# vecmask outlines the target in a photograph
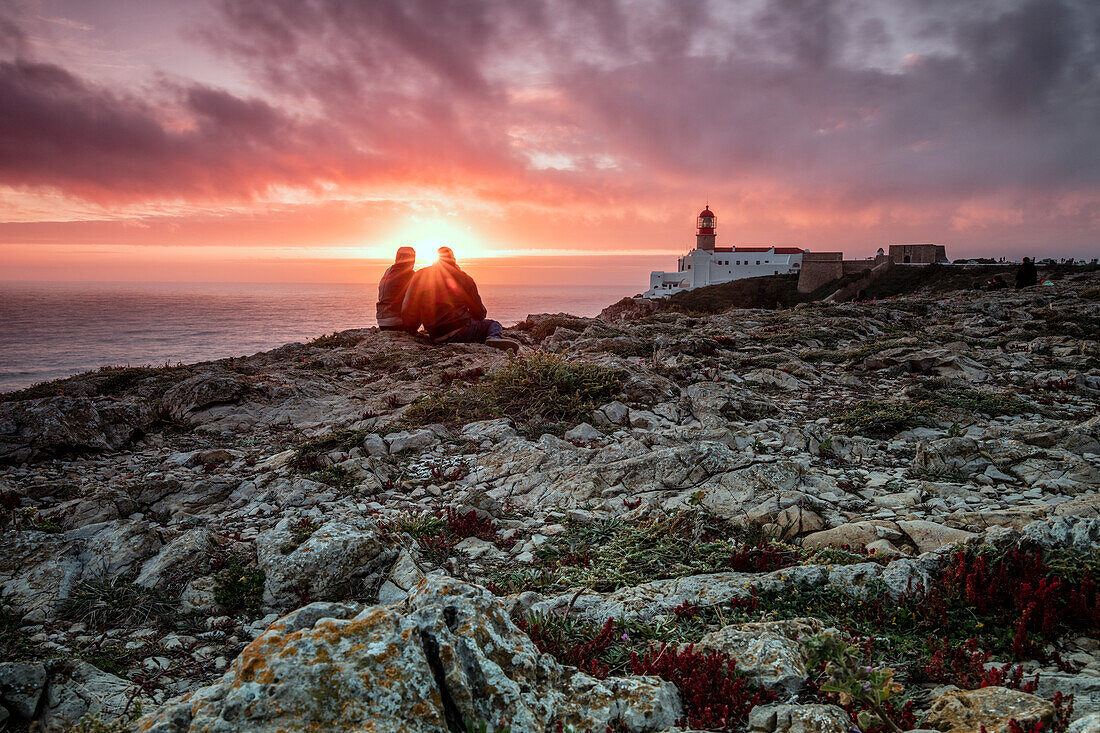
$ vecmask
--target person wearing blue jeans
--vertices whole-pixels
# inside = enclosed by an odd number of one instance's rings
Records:
[[[503,328],[499,322],[486,318],[487,312],[472,278],[458,267],[452,250],[447,247],[439,247],[437,263],[416,272],[409,284],[402,307],[402,313],[407,323],[424,326],[434,343],[482,343],[499,348],[518,351],[518,342],[503,338]]]

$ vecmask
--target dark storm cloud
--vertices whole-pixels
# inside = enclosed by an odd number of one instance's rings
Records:
[[[222,91],[196,86],[178,90],[175,108],[158,110],[148,103],[88,83],[56,65],[21,61],[1,61],[0,66],[0,99],[6,100],[0,111],[0,183],[17,186],[45,186],[59,188],[93,199],[231,195],[249,197],[275,183],[307,183],[326,162],[356,157],[342,148],[338,154],[315,141],[306,129],[293,123],[263,101],[240,99]],[[189,124],[174,132],[168,117],[178,115]]]
[[[473,0],[457,3],[428,0],[226,0],[200,34],[204,42],[250,73],[267,99],[247,99],[201,85],[163,90],[188,125],[173,128],[163,107],[97,87],[60,67],[12,61],[0,68],[0,93],[19,102],[0,111],[0,181],[74,189],[187,195],[192,191],[253,194],[269,183],[362,182],[390,178],[444,185],[462,184],[482,195],[545,198],[647,191],[657,198],[670,180],[738,189],[766,184],[810,200],[858,203],[942,201],[1019,189],[1047,196],[1069,191],[1094,197],[1100,174],[1100,5],[1090,0],[898,0],[773,0],[709,4],[702,0]],[[17,44],[18,32],[0,24],[0,44]]]

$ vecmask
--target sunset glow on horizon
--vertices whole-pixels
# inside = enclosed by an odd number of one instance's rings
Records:
[[[1100,6],[1086,0],[977,0],[971,3],[852,0],[748,0],[739,3],[627,0],[583,4],[542,1],[471,0],[465,3],[321,0],[144,0],[11,0],[0,12],[0,280],[74,280],[355,281],[376,277],[399,246],[413,246],[425,265],[444,244],[464,263],[515,263],[518,280],[557,278],[580,257],[630,269],[666,268],[693,245],[694,216],[707,200],[719,218],[719,244],[838,250],[859,258],[898,241],[944,243],[951,257],[1100,255]]]

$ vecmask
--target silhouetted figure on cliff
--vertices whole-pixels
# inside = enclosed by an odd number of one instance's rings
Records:
[[[396,254],[395,263],[386,270],[378,284],[377,322],[381,331],[406,331],[414,334],[419,324],[411,324],[403,317],[402,308],[408,287],[414,275],[415,251],[412,247],[400,247]]]
[[[1015,284],[1015,289],[1021,289],[1027,287],[1037,285],[1037,269],[1033,261],[1028,257],[1024,257],[1021,264],[1016,273]]]
[[[402,309],[407,324],[424,325],[434,343],[482,343],[499,348],[518,350],[519,343],[502,338],[503,330],[499,322],[486,318],[487,312],[472,278],[460,269],[450,248],[439,247],[437,262],[416,272],[409,285]]]

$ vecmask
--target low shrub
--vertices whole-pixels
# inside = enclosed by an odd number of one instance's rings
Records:
[[[354,430],[342,429],[304,442],[295,449],[295,453],[291,461],[291,466],[301,472],[310,472],[324,470],[327,466],[324,457],[327,453],[336,450],[348,451],[357,447],[361,447],[364,439],[369,434],[368,430]]]
[[[515,541],[501,537],[492,519],[479,517],[475,509],[464,513],[453,507],[446,507],[440,510],[408,515],[402,518],[389,520],[379,525],[383,531],[391,533],[408,533],[414,537],[427,558],[440,566],[453,554],[455,545],[467,538],[474,537],[490,542],[503,549],[510,549]]]
[[[617,371],[599,365],[570,361],[555,355],[537,353],[513,359],[508,365],[489,374],[477,384],[464,388],[430,393],[417,398],[402,416],[401,422],[408,427],[439,423],[452,426],[472,421],[508,416],[520,422],[537,423],[575,422],[585,418],[596,407],[620,395],[623,382]]]
[[[662,645],[659,649],[651,649],[640,655],[631,654],[630,672],[639,675],[653,675],[671,682],[678,688],[684,707],[685,715],[680,724],[694,728],[723,731],[734,731],[743,727],[752,708],[773,701],[776,695],[760,686],[753,685],[745,674],[738,670],[735,659],[721,652],[696,652],[692,646],[682,649]]]
[[[336,348],[351,348],[362,342],[367,337],[357,334],[353,335],[347,332],[335,332],[328,335],[324,335],[313,340],[307,343],[308,346],[319,348],[335,349]]]
[[[262,604],[265,579],[265,573],[244,558],[237,555],[229,555],[224,564],[224,569],[215,576],[214,600],[230,613],[247,612],[253,614],[259,611]]]
[[[112,580],[81,582],[74,589],[61,608],[60,616],[69,620],[85,623],[89,627],[97,629],[153,624],[169,625],[175,619],[175,606],[169,599],[155,589],[146,588],[117,578]]]

